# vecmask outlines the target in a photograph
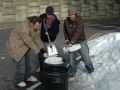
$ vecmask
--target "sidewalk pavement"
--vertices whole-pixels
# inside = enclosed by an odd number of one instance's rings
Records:
[[[15,67],[13,63],[6,50],[5,46],[6,40],[7,40],[10,33],[13,28],[18,22],[11,22],[7,23],[0,23],[0,90],[13,90],[14,86],[13,82],[14,78],[13,80],[13,75]],[[63,28],[61,24],[60,29],[60,31],[55,42],[54,42],[59,51],[59,53],[63,58],[67,58],[67,55],[64,54],[62,48],[65,45],[64,42]],[[85,30],[87,38],[87,39],[89,38],[96,33],[102,32],[105,33],[113,32],[115,30],[111,31],[107,30],[108,31],[103,31],[89,27],[85,26]]]
[[[7,40],[10,33],[13,28],[13,27],[10,26],[15,26],[13,25],[17,23],[8,23],[10,24],[5,24],[4,26],[4,23],[2,29],[0,29],[0,72],[1,70],[0,75],[0,90],[14,90],[14,84],[13,80],[14,82],[14,78],[15,64],[14,66],[13,62],[9,56],[5,46]],[[58,37],[55,42],[57,49],[58,47],[59,53],[63,55],[62,48],[64,43],[64,39],[62,30],[63,30],[61,26],[60,27],[60,31],[58,35]],[[8,28],[5,27],[7,26]],[[1,25],[2,27],[2,24]]]
[[[7,28],[11,28],[15,27],[18,23],[21,23],[19,22],[13,21],[15,22],[0,22],[0,30],[7,29]]]

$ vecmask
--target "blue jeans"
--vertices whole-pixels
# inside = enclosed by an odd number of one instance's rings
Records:
[[[27,79],[28,78],[32,75],[32,63],[31,52],[29,49],[26,53],[18,63],[16,62],[15,61],[16,65],[16,72],[14,78],[15,78],[15,82],[16,84]]]
[[[92,63],[91,59],[89,55],[89,48],[86,41],[82,41],[81,43],[80,41],[81,49],[77,51],[80,53],[82,60],[85,64],[86,65],[91,64]]]
[[[77,55],[77,51],[71,53],[69,53],[70,57],[70,65],[69,66],[70,74],[75,75],[77,70],[77,64],[76,59]]]
[[[80,50],[70,53],[70,66],[69,67],[71,75],[72,73],[74,76],[77,70],[77,61],[76,60],[77,56],[77,52],[79,52],[82,58],[82,60],[85,64],[86,65],[91,65],[92,64],[91,59],[89,55],[89,49],[87,44],[86,41],[82,41],[81,43],[80,41],[81,49]],[[93,69],[93,67],[90,68]]]

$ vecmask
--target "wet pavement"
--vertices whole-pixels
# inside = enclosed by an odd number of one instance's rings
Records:
[[[10,33],[13,28],[11,27],[9,27],[7,28],[4,27],[0,29],[0,72],[1,70],[0,75],[0,90],[17,90],[14,87],[13,80],[14,82],[13,76],[15,67],[12,61],[9,56],[5,47],[6,40],[7,40]],[[115,29],[117,28],[110,28],[104,29],[100,27],[96,27],[98,28],[90,26],[92,24],[87,23],[86,25],[85,23],[85,28],[86,36],[88,40],[93,39],[100,36],[106,34],[106,33],[117,32],[115,31],[119,32],[120,30],[119,28]],[[68,58],[66,56],[68,55],[64,55],[63,50],[62,52],[62,48],[64,45],[64,36],[62,31],[63,31],[62,25],[61,23],[60,30],[60,31],[57,38],[55,42],[57,48],[58,48],[60,56],[64,58]],[[43,89],[39,89],[42,87],[40,86],[37,88],[32,90],[41,90]],[[119,27],[118,23],[117,26],[118,28]]]

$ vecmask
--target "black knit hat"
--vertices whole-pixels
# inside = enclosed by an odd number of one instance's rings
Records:
[[[54,13],[54,8],[52,6],[48,6],[46,9],[46,14],[51,15]]]

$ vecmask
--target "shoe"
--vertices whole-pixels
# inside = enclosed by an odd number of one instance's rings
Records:
[[[73,81],[75,78],[74,77],[70,77],[69,80],[69,81]]]
[[[74,75],[72,74],[68,75],[71,77],[74,77]]]
[[[35,77],[33,76],[30,76],[27,80],[27,81],[36,82],[39,80]]]
[[[90,74],[95,71],[94,70],[94,69],[90,70],[89,69],[88,74]]]
[[[74,77],[76,74],[75,73],[71,73],[70,72],[69,77]]]
[[[85,65],[85,66],[89,74],[93,72],[94,70],[93,64],[91,63],[87,65]]]
[[[21,82],[17,84],[17,86],[22,87],[26,87],[26,83],[25,82]]]

